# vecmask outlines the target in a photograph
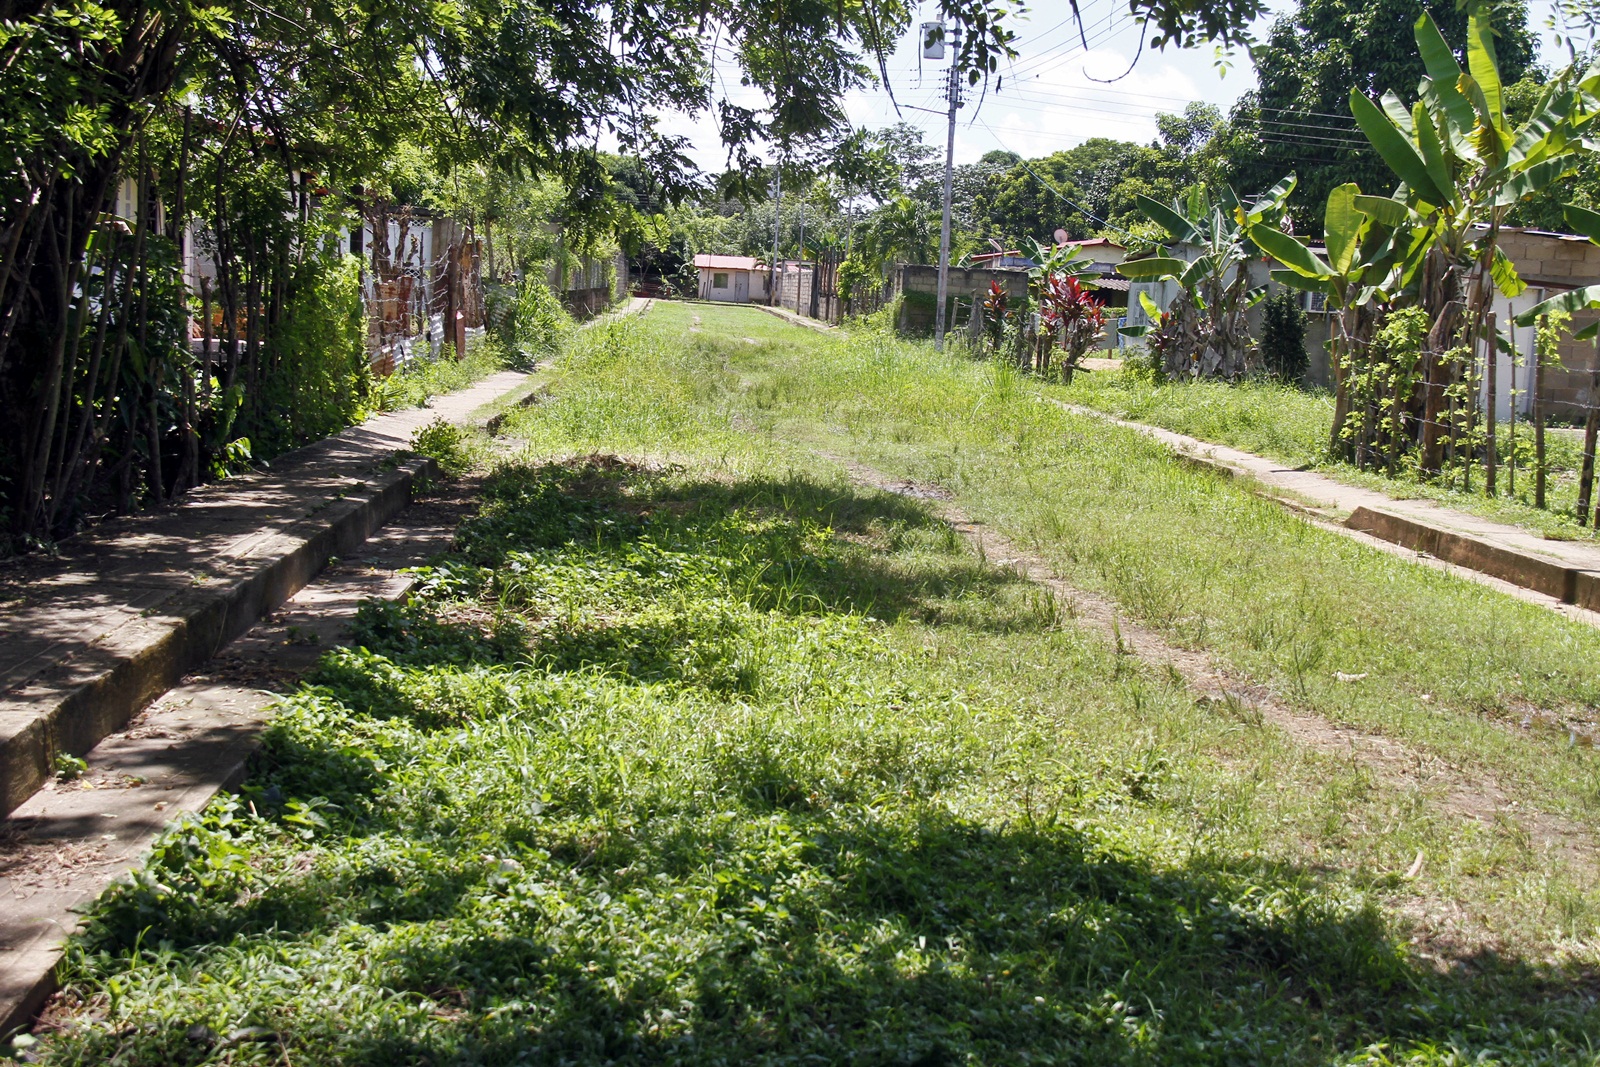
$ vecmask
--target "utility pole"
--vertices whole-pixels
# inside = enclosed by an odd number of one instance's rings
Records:
[[[960,104],[959,65],[959,33],[951,36],[951,56],[947,90],[948,112],[947,147],[943,188],[943,202],[935,329],[935,347],[942,350],[946,327],[946,311],[951,235],[953,168],[953,156],[957,110]]]
[[[779,252],[779,240],[781,220],[781,174],[782,156],[780,153],[775,169],[775,191],[774,195],[775,211],[774,233],[772,262],[769,267],[769,307],[777,304],[777,268]]]
[[[804,275],[805,253],[804,241],[805,233],[805,195],[803,191],[799,198],[799,239],[797,280],[796,293],[796,312],[800,314],[800,291]]]

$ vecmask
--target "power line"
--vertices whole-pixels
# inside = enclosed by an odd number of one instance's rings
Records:
[[[1121,23],[1114,23],[1088,36],[1088,49],[1082,48],[1079,42],[1073,41],[1060,48],[1049,50],[1024,61],[1020,67],[1013,62],[1009,73],[1014,80],[1036,75],[1052,62],[1065,62],[1080,54],[1084,54],[1132,27],[1135,23],[1131,19]]]
[[[1023,160],[1020,164],[1040,185],[1070,205],[1084,216],[1106,228],[1114,231],[1131,240],[1132,236],[1129,232],[1100,218],[1067,195],[1054,187],[1051,183],[1037,173]],[[999,135],[985,122],[979,121],[1005,150],[1010,151],[1000,140]]]
[[[1129,105],[1143,112],[1144,106],[1133,102],[1140,99],[1157,101],[1171,106],[1185,108],[1196,103],[1208,103],[1199,100],[1158,97],[1140,93],[1072,86],[1064,89],[1055,95],[1029,88],[1014,88],[997,93],[1001,100],[1012,94],[1027,101],[1049,104],[1062,102],[1061,97],[1068,94],[1073,99],[1089,93],[1089,99],[1099,102],[1120,103],[1125,99]],[[1332,132],[1355,134],[1359,131],[1354,125],[1339,126],[1296,120],[1295,125]],[[1260,108],[1260,110],[1288,116],[1317,115],[1321,113],[1275,108]],[[1263,119],[1272,122],[1287,122],[1287,119]]]

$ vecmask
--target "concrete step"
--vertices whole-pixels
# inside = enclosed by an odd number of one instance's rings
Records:
[[[1560,602],[1593,611],[1600,611],[1600,572],[1552,556],[1458,530],[1416,516],[1360,506],[1345,520],[1348,527],[1545,595]]]
[[[351,556],[334,564],[196,673],[188,676],[88,753],[85,773],[71,781],[50,780],[0,823],[0,895],[7,903],[0,915],[0,1040],[29,1022],[56,987],[57,964],[86,907],[140,859],[174,818],[201,810],[219,790],[236,788],[272,711],[273,691],[288,692],[328,648],[348,640],[348,625],[366,598],[399,599],[414,582],[400,570],[424,563],[450,546],[457,521],[469,510],[463,500],[429,500],[407,509]]]
[[[409,502],[419,482],[436,474],[432,460],[401,454],[417,429],[438,417],[463,423],[479,408],[525,389],[528,375],[506,371],[421,408],[383,415],[279,459],[269,470],[197,489],[176,508],[106,524],[63,543],[55,558],[29,557],[10,562],[0,579],[6,598],[0,605],[0,814],[12,812],[50,778],[59,755],[81,756],[181,678],[302,588],[332,558],[348,555]]]
[[[1274,460],[1146,424],[1118,418],[1090,408],[1051,399],[1053,404],[1071,412],[1129,428],[1167,445],[1178,460],[1232,478],[1247,478],[1264,495],[1302,512],[1328,526],[1396,545],[1460,569],[1456,573],[1513,588],[1518,595],[1591,625],[1600,624],[1600,545],[1590,541],[1557,541],[1523,528],[1469,514],[1425,500],[1393,498],[1377,490],[1351,485],[1316,471],[1286,468]]]

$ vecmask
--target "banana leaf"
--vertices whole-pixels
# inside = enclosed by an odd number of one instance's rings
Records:
[[[1184,260],[1171,257],[1152,256],[1145,258],[1125,261],[1118,265],[1117,269],[1124,277],[1135,280],[1146,280],[1180,275],[1189,266]]]
[[[1389,116],[1360,91],[1353,88],[1350,95],[1351,109],[1363,132],[1382,158],[1410,189],[1429,204],[1441,205],[1450,202],[1450,194],[1438,188],[1434,183],[1425,163],[1415,148]]]
[[[1559,294],[1535,305],[1517,316],[1515,320],[1518,326],[1532,325],[1539,317],[1558,311],[1570,313],[1600,308],[1600,284],[1583,287]],[[1594,337],[1595,326],[1591,326],[1574,337]]]

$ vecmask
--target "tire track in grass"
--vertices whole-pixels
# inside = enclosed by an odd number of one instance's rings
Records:
[[[1169,670],[1184,681],[1202,706],[1243,719],[1257,718],[1278,728],[1301,747],[1358,763],[1388,787],[1401,789],[1430,788],[1441,790],[1438,802],[1445,814],[1490,825],[1504,821],[1513,824],[1534,848],[1555,854],[1576,868],[1600,876],[1593,833],[1582,824],[1520,805],[1491,775],[1471,773],[1394,739],[1338,723],[1286,703],[1268,687],[1233,674],[1206,653],[1174,645],[1156,631],[1131,619],[1112,599],[1067,583],[1041,558],[973,518],[942,488],[893,477],[841,455],[815,449],[815,454],[839,465],[856,485],[924,500],[937,516],[974,547],[982,558],[1011,570],[1061,597],[1076,625],[1100,635],[1120,652]],[[1420,854],[1406,877],[1415,878],[1429,858]]]

